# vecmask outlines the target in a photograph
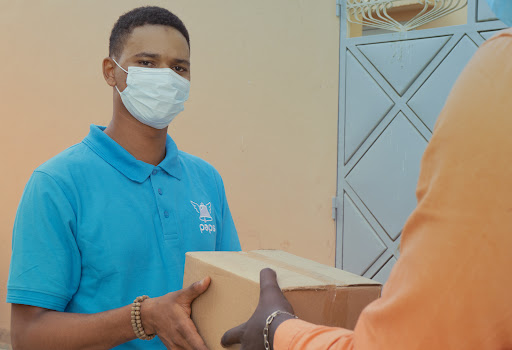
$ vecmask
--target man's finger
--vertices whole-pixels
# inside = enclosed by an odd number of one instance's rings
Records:
[[[280,290],[280,288],[277,281],[277,276],[275,271],[269,268],[266,268],[260,271],[260,290],[263,291],[264,289],[271,288],[276,288]]]
[[[184,339],[184,340],[192,349],[197,350],[208,350],[202,338],[198,333],[197,329],[192,321],[188,320],[185,324],[181,331],[181,335]]]
[[[228,347],[235,344],[239,344],[241,343],[241,339],[244,333],[246,325],[246,323],[244,323],[227,331],[222,337],[221,340],[221,345],[224,347]]]
[[[194,283],[185,289],[183,290],[183,294],[180,296],[185,298],[188,303],[190,303],[199,296],[205,292],[208,288],[211,282],[211,277],[207,277],[202,280]]]

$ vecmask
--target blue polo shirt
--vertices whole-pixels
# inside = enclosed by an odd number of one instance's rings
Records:
[[[222,178],[212,166],[199,158],[178,150],[172,139],[167,135],[165,159],[157,166],[139,161],[103,132],[104,128],[92,125],[88,136],[80,143],[69,148],[36,169],[25,188],[16,217],[13,234],[12,256],[8,284],[7,302],[30,305],[60,311],[79,313],[95,313],[128,305],[139,295],[156,297],[182,288],[185,253],[191,251],[240,250],[240,244],[226,198]],[[115,349],[166,349],[157,337],[151,341],[136,340],[122,345]]]

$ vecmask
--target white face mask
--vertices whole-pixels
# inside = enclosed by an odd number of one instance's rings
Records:
[[[189,98],[190,82],[169,68],[149,68],[129,66],[127,71],[123,68],[113,59],[114,62],[124,71],[128,74],[126,82],[127,86],[122,92],[116,87],[125,106],[132,116],[133,116],[142,123],[157,129],[162,129],[168,126],[173,119],[184,109],[184,102]]]

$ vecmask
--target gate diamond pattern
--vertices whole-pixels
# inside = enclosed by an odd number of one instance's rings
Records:
[[[470,38],[464,36],[455,46],[431,75],[409,101],[408,104],[418,117],[423,121],[430,131],[433,130],[435,122],[454,83],[466,64],[476,51],[478,47]]]
[[[415,190],[422,155],[432,134],[435,122],[455,81],[467,63],[482,43],[504,27],[503,23],[497,21],[484,0],[468,0],[468,21],[465,25],[346,39],[346,13],[343,9],[345,2],[341,0],[340,86],[338,172],[337,211],[337,250],[336,265],[341,268],[385,283],[399,255],[399,244],[401,231],[406,220],[416,205]]]
[[[437,37],[433,38],[411,40],[395,41],[384,43],[380,43],[365,45],[359,45],[358,48],[391,85],[401,97],[419,75],[432,60],[446,43],[450,37]]]
[[[347,52],[347,80],[352,81],[352,88],[347,92],[346,101],[346,114],[347,116],[345,120],[347,133],[345,139],[345,153],[347,157],[351,157],[356,150],[393,106],[393,102],[372,77],[357,60],[353,55]],[[359,99],[363,95],[371,99],[372,103],[362,105],[358,103]]]
[[[416,203],[414,194],[416,183],[414,179],[419,176],[419,161],[427,143],[425,139],[407,119],[401,111],[387,127],[368,151],[346,177],[347,183],[355,193],[365,204],[388,235],[393,241],[397,239],[409,212],[414,208]],[[379,171],[375,171],[376,167]]]

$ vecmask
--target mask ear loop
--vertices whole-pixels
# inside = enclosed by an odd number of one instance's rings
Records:
[[[128,71],[126,70],[120,65],[118,63],[112,56],[111,59],[115,62],[118,67],[128,74]],[[121,93],[118,88],[117,85],[115,87],[119,94],[121,95]]]
[[[115,62],[117,66],[125,72],[128,73],[128,71],[126,70],[120,65],[118,63],[115,59],[111,57],[111,59]]]

